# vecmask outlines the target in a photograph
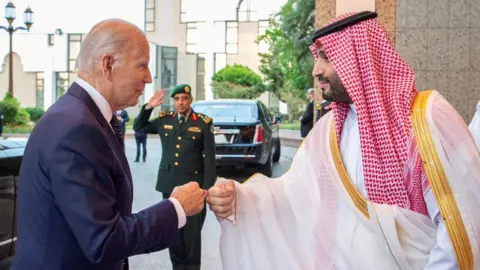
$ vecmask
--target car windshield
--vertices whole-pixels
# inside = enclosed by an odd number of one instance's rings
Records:
[[[212,118],[219,117],[233,117],[252,118],[256,118],[256,106],[253,104],[196,104],[192,107],[195,111],[206,115]]]

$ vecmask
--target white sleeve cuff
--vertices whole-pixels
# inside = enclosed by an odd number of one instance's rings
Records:
[[[178,219],[178,229],[182,228],[186,223],[186,216],[183,208],[176,198],[170,197],[169,200],[173,203],[177,213]]]

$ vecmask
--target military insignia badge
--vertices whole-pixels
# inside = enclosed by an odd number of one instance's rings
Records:
[[[184,89],[187,94],[188,92],[189,94],[190,90],[189,86],[185,86],[185,87]]]
[[[213,125],[211,125],[210,130],[212,134],[215,134],[215,129]]]
[[[159,117],[161,117],[165,116],[166,113],[162,111],[159,113]]]
[[[173,126],[171,125],[164,125],[164,129],[173,129]]]
[[[204,119],[205,123],[209,123],[211,120],[211,118],[207,116],[204,116]]]
[[[194,132],[201,132],[201,129],[198,127],[191,127],[187,129],[189,130],[187,131]]]

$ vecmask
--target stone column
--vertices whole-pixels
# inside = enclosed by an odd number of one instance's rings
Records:
[[[388,33],[391,40],[393,44],[395,44],[396,22],[396,10],[397,0],[375,0],[375,8],[378,15],[378,20],[385,28]]]
[[[315,29],[318,29],[324,26],[330,20],[335,16],[336,8],[336,0],[316,0],[316,4]],[[317,111],[315,107],[319,106],[322,102],[322,98],[321,91],[319,87],[318,80],[314,80],[315,96],[314,117],[314,123],[315,125],[315,120],[317,116]]]
[[[46,111],[52,104],[54,99],[55,91],[55,82],[54,59],[54,49],[51,45],[48,49],[48,59],[45,63],[44,70],[44,108],[42,108]]]

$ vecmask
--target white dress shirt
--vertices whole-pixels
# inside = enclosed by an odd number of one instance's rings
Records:
[[[357,189],[364,198],[368,199],[368,195],[365,188],[362,157],[356,107],[352,104],[348,113],[341,133],[340,142],[340,152],[345,165],[345,168],[351,180]],[[447,231],[432,191],[431,188],[425,196],[425,200],[429,214],[434,224],[438,226],[436,235],[437,239],[436,245],[432,248],[427,265],[425,266],[424,270],[431,270],[436,269],[449,270],[458,269],[457,260]],[[352,212],[348,209],[338,209],[343,212],[339,217],[341,219],[337,225],[344,227],[340,230],[346,233],[336,236],[339,240],[339,244],[348,244],[350,239],[352,239],[355,226],[356,216],[347,214]],[[342,260],[340,256],[348,256],[348,254],[339,254],[340,258],[336,262],[349,261],[347,260]],[[353,266],[344,266],[339,269],[353,269]]]
[[[113,113],[110,105],[104,97],[92,86],[88,83],[82,79],[77,77],[75,81],[80,86],[88,93],[95,103],[106,120],[109,125],[111,120],[113,116]],[[176,210],[178,218],[178,228],[182,228],[186,223],[186,216],[183,208],[179,202],[176,198],[170,197],[169,199],[173,204]]]

